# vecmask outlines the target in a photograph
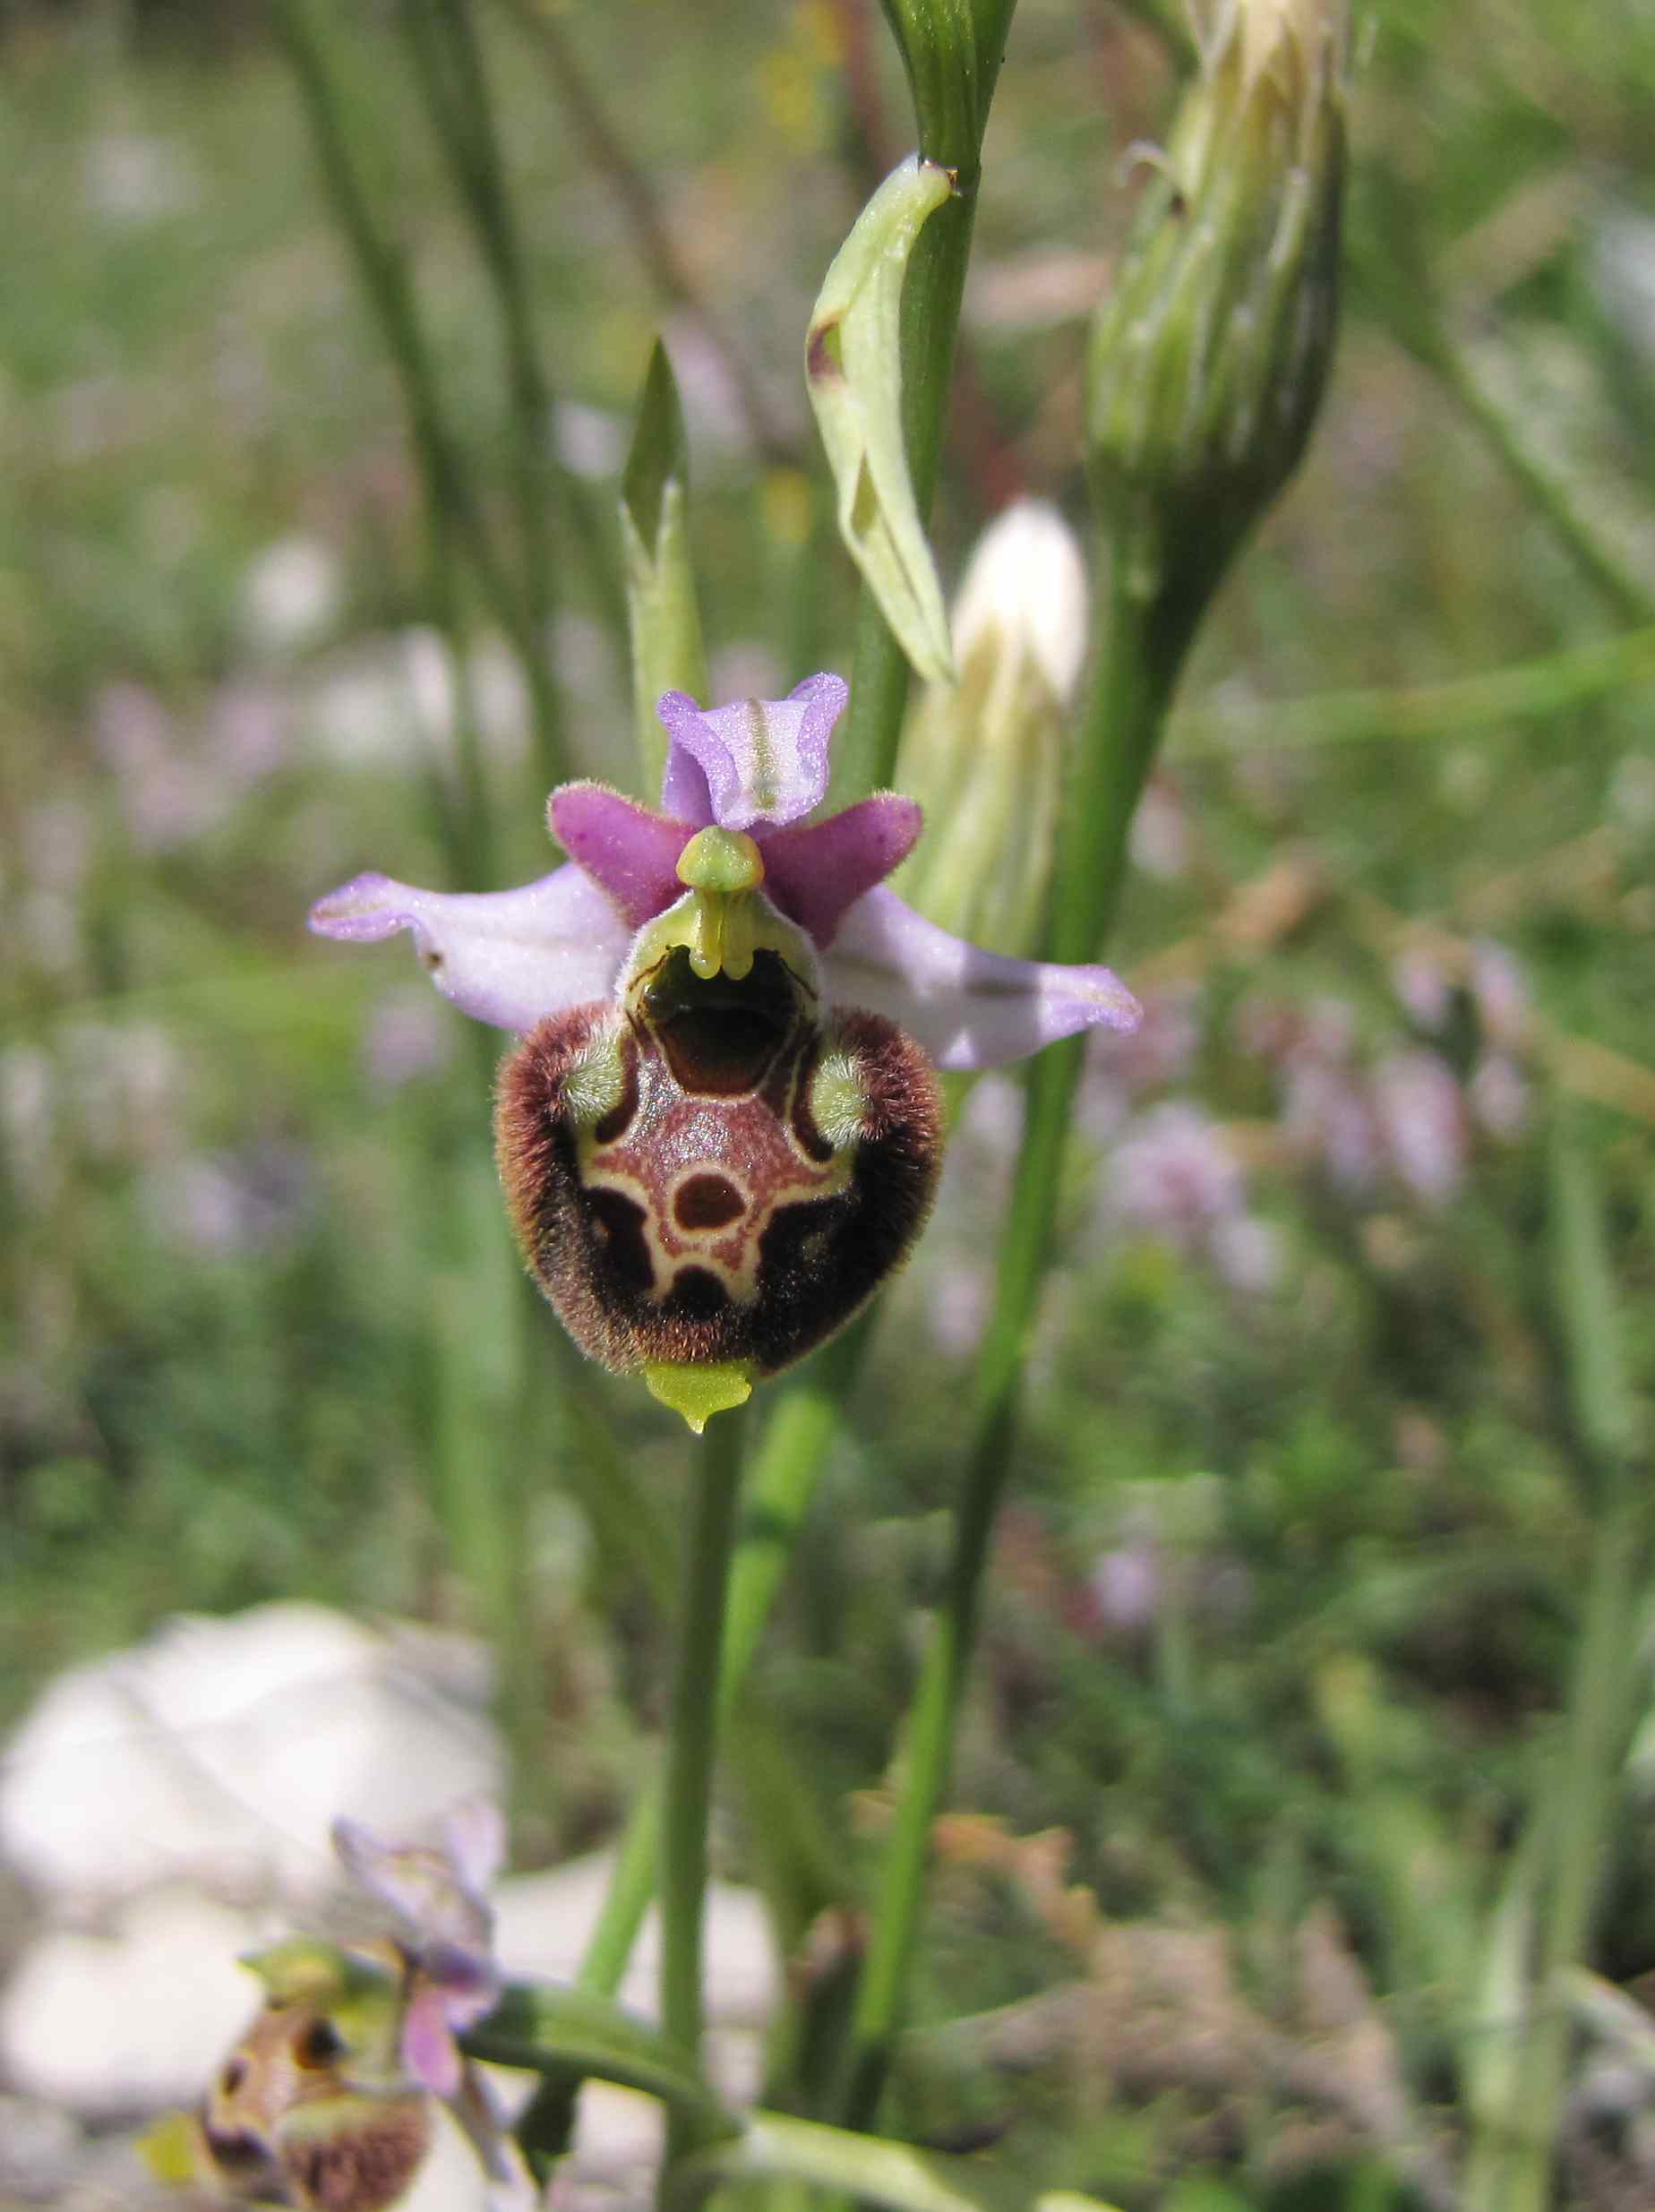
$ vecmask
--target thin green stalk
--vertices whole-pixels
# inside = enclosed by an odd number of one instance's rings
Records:
[[[669,1727],[661,1861],[663,1925],[659,2012],[665,2031],[693,2063],[699,2059],[702,2025],[702,1925],[707,1861],[707,1831],[719,1711],[716,1687],[738,1504],[743,1422],[736,1412],[714,1419],[692,1476],[691,1521]],[[681,2115],[673,2116],[665,2170],[696,2140]]]
[[[661,295],[694,320],[725,365],[754,445],[767,460],[785,461],[793,459],[791,441],[775,419],[763,389],[742,355],[701,297],[673,240],[646,174],[634,160],[624,138],[612,124],[597,93],[552,13],[526,0],[497,0],[522,34],[532,42],[546,68],[569,124],[580,138],[591,168],[607,179],[631,227],[642,260]]]
[[[993,1522],[1011,1458],[1020,1377],[1053,1227],[1068,1127],[1085,1057],[1078,1038],[1047,1050],[1030,1067],[1023,1147],[999,1262],[995,1304],[979,1358],[973,1404],[973,1445],[965,1475],[944,1598],[924,1659],[906,1749],[906,1776],[852,2028],[842,2117],[851,2128],[871,2125],[888,2069],[917,1937],[931,1829],[947,1788]],[[1094,959],[1112,923],[1126,871],[1128,827],[1161,733],[1174,682],[1200,609],[1139,597],[1131,582],[1137,565],[1118,546],[1099,613],[1103,647],[1063,827],[1049,939],[1050,957],[1068,962]]]
[[[354,157],[340,96],[309,0],[277,0],[274,25],[292,64],[312,128],[330,201],[403,386],[416,450],[432,499],[451,518],[503,626],[519,639],[522,622],[468,483],[459,448],[448,424],[403,255],[375,224]]]
[[[568,775],[559,697],[546,658],[555,574],[552,527],[556,475],[551,448],[552,396],[537,343],[522,249],[502,159],[492,96],[467,0],[408,0],[404,18],[426,102],[496,295],[508,365],[514,444],[512,476],[523,562],[523,628],[519,641],[529,692],[540,781],[553,784]]]
[[[1394,339],[1445,386],[1585,573],[1626,620],[1648,622],[1655,613],[1655,591],[1604,535],[1581,493],[1564,470],[1539,452],[1515,412],[1495,390],[1453,327],[1438,297],[1418,219],[1415,196],[1407,184],[1381,163],[1371,163],[1365,171],[1370,213],[1367,253],[1356,265],[1365,294]]]
[[[1464,347],[1444,328],[1430,362],[1494,451],[1595,585],[1625,620],[1647,622],[1655,613],[1655,591],[1606,537],[1565,473],[1539,453],[1508,406],[1478,371]]]
[[[1549,716],[1655,682],[1655,628],[1646,626],[1501,668],[1423,686],[1361,688],[1272,701],[1239,716],[1199,710],[1175,718],[1168,750],[1177,760],[1236,757],[1241,751],[1392,740],[1425,741],[1461,735],[1495,723]]]
[[[452,707],[459,800],[453,810],[458,826],[460,870],[456,879],[460,886],[489,885],[497,880],[493,817],[473,682],[470,673],[451,518],[427,484],[427,594],[438,629],[448,642],[452,662],[453,689]],[[441,780],[443,769],[439,762],[433,770]]]
[[[870,1329],[865,1319],[826,1349],[798,1380],[785,1386],[752,1468],[729,1586],[717,1685],[718,1719],[726,1721],[750,1668],[849,1391],[865,1353]],[[663,1796],[661,1779],[653,1776],[635,1798],[603,1908],[581,1964],[579,1986],[605,1995],[618,1988],[655,1889],[658,1866]]]
[[[1552,2175],[1571,2026],[1564,1997],[1565,1976],[1585,1956],[1599,1899],[1630,1702],[1629,1656],[1634,1651],[1636,1569],[1641,1550],[1642,1502],[1624,1485],[1595,1533],[1561,1770],[1548,1777],[1548,1794],[1556,1793],[1550,1848],[1551,1878],[1544,1910],[1539,1963],[1512,2127],[1514,2160],[1501,2199],[1505,2212],[1546,2212],[1552,2200]]]
[[[1558,1310],[1564,1336],[1577,1454],[1594,1508],[1595,1535],[1560,1772],[1548,1774],[1543,1799],[1548,1873],[1533,2007],[1507,2129],[1511,2156],[1499,2197],[1504,2212],[1546,2212],[1552,2200],[1552,2178],[1570,2028],[1564,1993],[1567,1976],[1582,1963],[1590,1943],[1628,1727],[1635,1668],[1638,1573],[1647,1520],[1643,1489],[1633,1476],[1637,1427],[1619,1356],[1616,1312],[1603,1234],[1601,1205],[1586,1156],[1558,1115],[1555,1118],[1550,1162],[1550,1196]]]

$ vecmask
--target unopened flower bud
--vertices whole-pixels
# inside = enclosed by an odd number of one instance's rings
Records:
[[[1335,322],[1344,141],[1344,0],[1221,0],[1197,81],[1185,99],[1093,330],[1088,372],[1088,431],[1093,489],[1118,555],[1132,564],[1128,584],[1145,597],[1169,595],[1196,617],[1236,548],[1278,494],[1301,458],[1327,377]]]
[[[1048,888],[1064,759],[1066,715],[1085,657],[1088,584],[1076,541],[1055,507],[1025,501],[1006,510],[983,535],[969,564],[952,614],[960,682],[928,686],[914,702],[903,739],[898,781],[924,808],[929,833],[897,879],[905,893],[929,918],[997,951],[1023,956],[1034,947]]]

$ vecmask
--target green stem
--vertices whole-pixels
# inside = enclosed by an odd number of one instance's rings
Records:
[[[1199,710],[1178,716],[1170,738],[1169,750],[1177,760],[1235,757],[1239,751],[1389,740],[1425,741],[1456,736],[1497,722],[1547,716],[1655,682],[1655,627],[1645,626],[1511,665],[1428,685],[1363,688],[1273,701],[1239,716]]]
[[[363,288],[380,325],[404,390],[415,447],[430,496],[452,519],[502,622],[516,639],[522,629],[511,593],[469,487],[459,446],[448,424],[404,258],[374,222],[351,149],[349,128],[309,0],[278,0],[274,25],[291,62],[310,122],[334,216],[351,252]]]
[[[568,39],[552,13],[531,0],[497,0],[522,34],[531,41],[546,67],[567,121],[581,141],[590,169],[607,180],[631,229],[642,260],[660,293],[694,321],[725,365],[754,445],[765,459],[779,462],[792,459],[792,442],[776,420],[763,390],[740,348],[735,346],[701,296],[674,244],[646,175],[634,160],[623,136],[615,129]]]
[[[458,802],[449,806],[456,826],[454,838],[459,887],[491,884],[496,880],[493,825],[461,602],[461,589],[450,515],[427,484],[427,594],[437,628],[447,641],[451,659],[453,687],[452,705]],[[446,793],[445,765],[437,760],[431,770]],[[484,1056],[492,1073],[493,1048]]]
[[[699,2059],[702,2019],[702,1925],[707,1861],[707,1832],[719,1711],[716,1687],[739,1493],[743,1424],[738,1413],[725,1413],[714,1419],[694,1473],[690,1530],[669,1727],[661,1856],[663,1921],[660,2006],[663,2028],[693,2064]],[[680,2118],[669,2129],[666,2169],[695,2139]]]
[[[497,300],[508,365],[514,443],[512,476],[523,562],[523,628],[519,641],[530,698],[540,782],[553,784],[568,775],[559,699],[547,661],[548,634],[553,603],[553,507],[556,477],[550,445],[552,398],[537,346],[521,246],[500,151],[493,101],[468,0],[409,0],[406,21],[428,109],[473,227]]]
[[[1655,614],[1655,590],[1604,534],[1591,510],[1591,502],[1559,464],[1539,452],[1517,412],[1492,385],[1457,331],[1439,296],[1419,221],[1418,195],[1402,176],[1379,159],[1365,170],[1369,212],[1365,247],[1353,266],[1363,292],[1393,337],[1445,387],[1585,574],[1625,620],[1648,622]]]
[[[842,2117],[853,2129],[872,2123],[896,2036],[919,1926],[930,1832],[948,1783],[993,1522],[1010,1463],[1020,1377],[1055,1219],[1068,1126],[1084,1062],[1084,1041],[1075,1038],[1040,1055],[1029,1072],[1024,1141],[999,1263],[995,1304],[979,1358],[972,1414],[973,1438],[944,1599],[925,1657],[907,1745],[906,1777],[853,2022]],[[1103,647],[1063,827],[1049,939],[1051,958],[1069,962],[1094,959],[1112,924],[1126,872],[1129,824],[1164,722],[1169,700],[1200,609],[1158,596],[1146,601],[1132,587],[1138,565],[1118,544],[1100,610]]]
[[[1550,1196],[1559,1316],[1564,1334],[1576,1451],[1595,1513],[1595,1536],[1560,1772],[1548,1771],[1542,1794],[1548,1874],[1531,2023],[1506,2136],[1514,2149],[1500,2199],[1506,2212],[1545,2212],[1549,2203],[1570,2029],[1565,1994],[1566,1977],[1582,1961],[1590,1944],[1630,1714],[1636,1647],[1637,1590],[1647,1516],[1642,1487],[1633,1479],[1636,1426],[1619,1353],[1616,1312],[1603,1235],[1602,1208],[1586,1156],[1556,1115],[1550,1159]]]
[[[1445,328],[1440,333],[1431,364],[1494,451],[1574,557],[1579,565],[1625,620],[1647,622],[1655,613],[1655,593],[1607,538],[1562,469],[1540,454],[1524,432],[1514,412],[1478,371],[1462,345]]]
[[[752,1470],[728,1591],[717,1685],[718,1719],[726,1720],[750,1667],[848,1393],[865,1353],[870,1328],[864,1318],[829,1346],[786,1388],[771,1419]],[[649,1779],[635,1799],[598,1922],[588,1942],[578,1979],[583,1989],[611,1995],[618,1988],[654,1890],[659,1862],[663,1793],[659,1777]]]

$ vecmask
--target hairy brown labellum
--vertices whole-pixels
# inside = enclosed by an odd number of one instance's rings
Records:
[[[819,1016],[813,994],[776,949],[758,949],[745,974],[698,975],[682,946],[668,948],[622,1004],[595,1003],[547,1019],[525,1040],[503,1067],[495,1115],[500,1167],[519,1240],[531,1270],[578,1344],[613,1371],[655,1363],[742,1364],[768,1375],[799,1359],[847,1322],[913,1246],[930,1205],[942,1151],[941,1100],[928,1060],[905,1033],[879,1016],[843,1009]]]
[[[420,2092],[396,2091],[373,2094],[360,2092],[299,2111],[282,2131],[281,2165],[297,2191],[300,2203],[322,2212],[385,2212],[407,2193],[429,2148],[431,2131],[429,2100]]]
[[[423,2091],[394,2084],[366,2088],[349,2079],[353,2053],[329,2014],[308,2003],[273,2002],[262,2011],[222,2065],[202,2118],[204,2139],[216,2168],[235,2188],[330,2212],[381,2212],[405,2194],[430,2146],[429,2101]]]

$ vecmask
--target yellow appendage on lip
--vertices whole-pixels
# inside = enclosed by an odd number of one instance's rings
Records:
[[[699,831],[685,846],[677,863],[677,876],[692,894],[693,906],[687,945],[691,967],[697,975],[707,981],[723,972],[738,982],[751,972],[756,937],[751,894],[763,883],[765,870],[756,841],[745,834],[712,826]]]
[[[676,1362],[646,1362],[643,1371],[647,1388],[659,1401],[682,1415],[694,1434],[702,1434],[707,1420],[717,1412],[733,1410],[750,1398],[754,1370],[749,1362],[728,1362],[697,1365]]]

